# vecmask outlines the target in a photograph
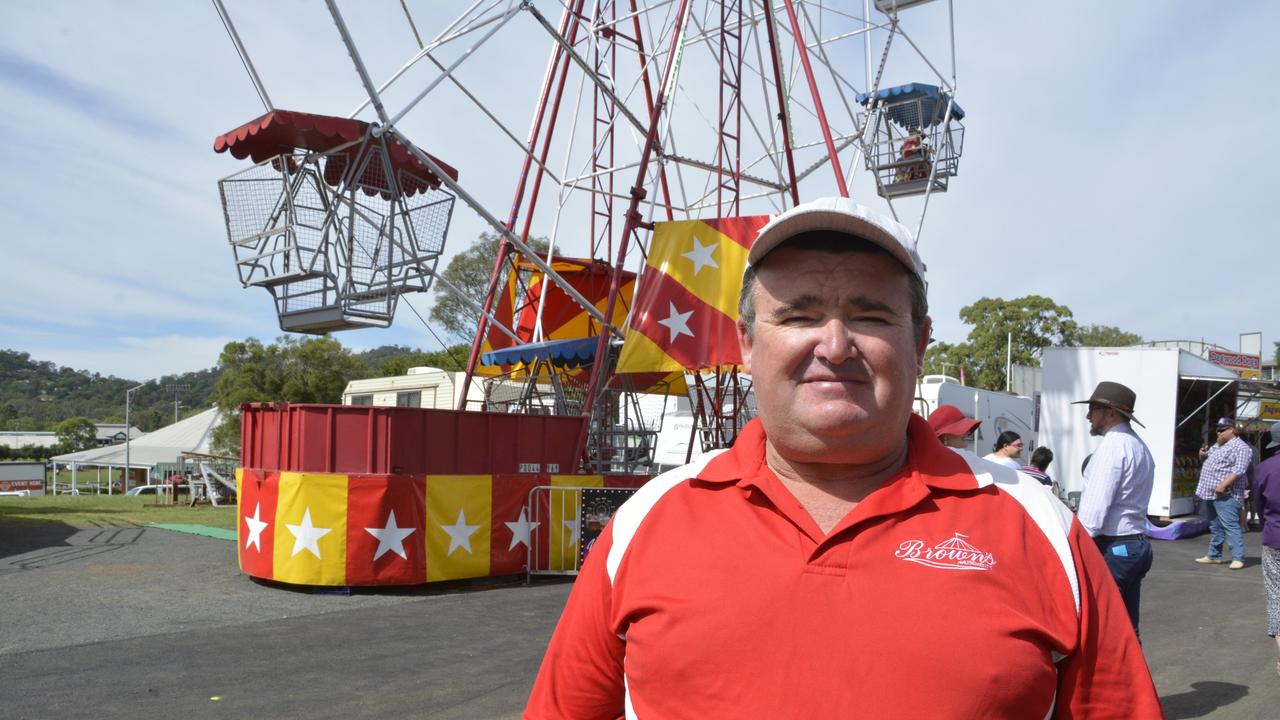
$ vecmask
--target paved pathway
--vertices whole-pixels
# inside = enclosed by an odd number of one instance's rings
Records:
[[[362,717],[515,718],[519,713],[569,587],[567,583],[457,585],[442,588],[318,595],[256,583],[237,572],[232,542],[150,528],[0,526],[0,715],[7,718],[72,720],[76,718],[357,718]],[[1144,586],[1144,647],[1170,718],[1280,718],[1280,679],[1275,672],[1275,645],[1266,635],[1261,570],[1256,561],[1258,533],[1246,538],[1255,559],[1241,572],[1192,563],[1203,552],[1204,538],[1156,543],[1156,566]]]

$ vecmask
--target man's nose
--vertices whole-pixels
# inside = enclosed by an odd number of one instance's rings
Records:
[[[857,355],[857,349],[852,336],[845,324],[837,318],[832,318],[819,327],[820,336],[815,351],[816,356],[833,364],[839,364]]]

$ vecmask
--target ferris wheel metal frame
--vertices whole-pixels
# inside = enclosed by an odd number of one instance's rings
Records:
[[[494,302],[506,267],[518,255],[582,307],[596,331],[598,345],[581,412],[589,417],[610,383],[610,350],[622,339],[622,327],[612,321],[625,267],[643,259],[653,222],[687,218],[736,216],[749,210],[776,212],[801,201],[801,191],[822,182],[826,194],[850,195],[863,169],[895,220],[903,198],[889,187],[896,178],[881,165],[905,164],[897,158],[890,99],[881,96],[891,73],[891,48],[904,46],[939,94],[933,130],[952,133],[958,121],[953,0],[934,0],[946,11],[945,37],[951,72],[943,72],[899,22],[899,13],[920,1],[863,0],[859,15],[823,2],[799,0],[667,0],[641,5],[640,0],[560,0],[555,23],[531,0],[476,0],[437,34],[424,42],[407,4],[400,2],[418,48],[380,84],[374,81],[336,0],[325,3],[366,96],[349,117],[373,111],[372,137],[389,137],[408,150],[451,193],[503,239],[482,307],[474,307],[481,325],[472,343],[464,386],[469,386],[489,328],[517,337],[495,317]],[[462,181],[407,138],[398,125],[428,97],[447,89],[486,117],[494,138],[511,146],[519,160],[510,208],[505,217],[479,200]],[[471,57],[501,37],[522,16],[545,35],[551,47],[527,133],[522,139],[479,89],[465,83],[459,71]],[[552,249],[575,211],[586,211],[587,257],[609,261],[613,272],[605,308],[598,308],[555,271],[553,253],[539,254],[528,243],[537,219],[550,224]],[[955,175],[960,146],[952,143],[953,155],[932,154],[921,190],[914,228],[919,239],[932,193],[946,190],[945,179]],[[428,63],[437,71],[401,108],[389,108],[385,95],[413,69]],[[275,108],[221,0],[212,0],[267,111]],[[724,403],[724,388],[739,386],[713,367],[707,389]],[[858,88],[840,68],[861,54],[864,84]],[[743,395],[735,390],[729,414],[717,407],[720,419],[736,424]]]

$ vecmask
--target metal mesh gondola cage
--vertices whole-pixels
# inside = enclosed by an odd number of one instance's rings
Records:
[[[375,133],[376,127],[360,121],[276,110],[216,139],[215,150],[254,159],[255,165],[218,181],[228,236],[242,285],[266,288],[273,297],[282,330],[316,334],[363,327],[390,326],[400,294],[428,290],[445,243],[455,197],[440,187],[440,179],[409,150],[387,134]],[[457,171],[432,158],[452,178]]]
[[[867,108],[866,167],[875,174],[878,194],[890,198],[946,191],[951,178],[958,174],[958,167],[963,145],[965,113],[948,93],[932,85],[913,83],[880,90],[874,96],[865,93],[858,95],[858,102]]]

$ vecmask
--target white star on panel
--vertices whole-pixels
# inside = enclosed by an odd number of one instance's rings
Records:
[[[580,527],[579,520],[576,518],[562,520],[562,522],[565,527],[571,533],[570,545],[574,545],[578,543],[580,538]]]
[[[248,536],[246,540],[245,549],[249,549],[250,545],[256,546],[259,552],[262,550],[260,540],[262,532],[270,524],[260,519],[260,503],[255,505],[255,510],[252,517],[245,516],[244,521],[248,527]]]
[[[464,548],[468,554],[473,553],[470,538],[480,526],[476,525],[467,525],[464,510],[460,508],[456,523],[451,526],[441,525],[441,529],[450,536],[450,544],[446,555],[451,555],[457,548]]]
[[[668,328],[670,335],[669,342],[674,342],[680,335],[686,334],[694,338],[694,334],[690,329],[688,323],[693,313],[693,310],[683,313],[678,312],[674,304],[669,301],[669,310],[670,314],[666,319],[658,321],[658,324],[662,325]]]
[[[527,548],[531,548],[531,533],[541,524],[538,522],[530,522],[527,518],[526,509],[522,509],[519,518],[516,522],[506,522],[504,523],[512,533],[512,537],[508,550],[513,550],[517,545],[524,544]]]
[[[715,243],[705,246],[704,247],[696,237],[693,240],[693,249],[681,256],[690,259],[694,264],[694,275],[697,276],[704,267],[708,267],[719,269],[718,265],[714,259],[713,254],[717,247]]]
[[[387,524],[382,528],[365,528],[367,532],[380,542],[373,558],[374,562],[382,556],[389,551],[394,552],[402,558],[407,560],[407,556],[403,546],[404,540],[414,532],[416,528],[401,528],[397,526],[394,510],[390,510]]]
[[[308,505],[305,511],[300,525],[285,524],[295,538],[294,546],[290,557],[296,556],[304,549],[310,551],[318,560],[321,556],[318,544],[318,540],[328,534],[332,530],[328,528],[318,528],[313,525]]]

